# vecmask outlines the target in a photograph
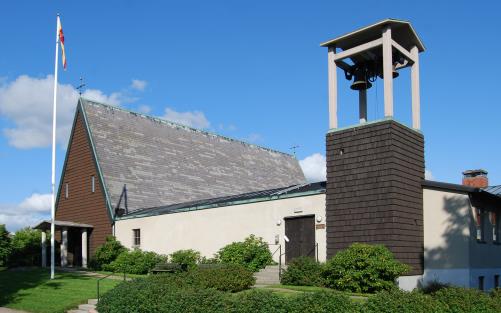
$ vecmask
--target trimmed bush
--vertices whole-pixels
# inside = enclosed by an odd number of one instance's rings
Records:
[[[217,266],[215,267],[198,268],[190,272],[193,278],[195,284],[203,288],[213,288],[221,291],[232,292],[237,292],[251,288],[255,283],[255,279],[252,272],[240,265],[227,265],[222,267]]]
[[[171,254],[170,255],[170,259],[172,263],[175,263],[180,264],[183,269],[191,269],[195,268],[200,261],[201,257],[200,252],[190,249],[186,250],[180,250],[176,251]]]
[[[319,313],[328,312],[357,313],[361,311],[361,306],[351,301],[349,297],[343,294],[336,292],[323,291],[321,292],[304,293],[291,299],[289,302],[289,307],[287,312],[294,313]]]
[[[261,237],[258,237],[251,235],[242,242],[234,242],[220,249],[218,253],[218,257],[222,263],[241,265],[254,272],[256,272],[268,265],[273,263],[272,256],[267,244]]]
[[[117,259],[119,255],[128,250],[113,236],[108,236],[105,243],[97,248],[94,255],[91,259],[89,263],[90,268],[95,270],[99,270],[104,269],[104,267],[110,264]]]
[[[238,294],[230,298],[230,305],[226,312],[239,313],[289,313],[289,300],[270,291],[257,289],[254,289],[249,291]]]
[[[389,291],[384,291],[370,297],[365,305],[364,313],[378,313],[382,312],[387,313],[438,313],[447,312],[442,304],[435,300],[431,296],[415,291],[411,292],[407,292],[396,289]]]
[[[395,282],[397,278],[409,270],[408,266],[397,261],[389,250],[384,245],[371,245],[359,243],[355,243],[346,249],[339,251],[334,257],[327,261],[323,275],[325,279],[326,286],[335,289],[345,291],[368,293],[372,293],[384,290],[389,290],[396,287]]]
[[[11,241],[11,252],[8,261],[9,266],[36,266],[40,265],[41,259],[41,232],[37,230],[28,227],[23,229],[19,230],[12,236]]]
[[[445,306],[447,312],[462,313],[481,313],[500,312],[499,307],[494,298],[483,292],[475,289],[453,287],[449,287],[438,291],[433,294],[433,298]]]
[[[446,283],[445,283],[435,280],[432,281],[428,282],[426,285],[422,286],[418,286],[419,290],[425,294],[432,294],[442,289],[444,289],[452,286],[451,285]]]
[[[109,264],[103,266],[103,269],[107,271],[118,272],[123,272],[131,274],[146,274],[158,264],[158,263],[167,261],[167,257],[157,254],[153,252],[147,252],[136,249],[132,251],[125,251],[120,254],[115,260]]]
[[[285,285],[308,286],[324,286],[324,281],[322,277],[323,266],[310,257],[299,257],[292,260],[288,265],[286,270],[282,273],[281,278],[281,283]]]

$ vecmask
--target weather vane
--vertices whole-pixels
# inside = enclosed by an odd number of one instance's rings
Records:
[[[76,88],[79,92],[80,97],[82,94],[82,92],[83,88],[87,85],[84,82],[83,77],[80,77],[80,85],[77,87]]]
[[[289,150],[290,148],[293,152],[294,157],[296,158],[296,149],[300,147],[299,145],[295,145],[289,148]]]

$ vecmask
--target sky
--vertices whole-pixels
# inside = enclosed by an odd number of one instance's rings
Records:
[[[20,1],[3,2],[0,14],[0,120],[0,220],[11,232],[48,217],[50,212],[51,132],[56,15],[60,12],[65,38],[68,69],[59,73],[57,148],[57,175],[59,179],[78,95],[77,87],[82,76],[86,86],[82,91],[84,97],[157,116],[255,144],[290,153],[293,147],[307,178],[312,181],[325,179],[325,135],[328,129],[327,52],[319,43],[388,17],[410,21],[426,46],[426,51],[420,55],[422,131],[425,137],[426,176],[431,179],[460,184],[462,170],[480,168],[487,169],[491,185],[501,184],[500,105],[497,74],[501,72],[501,64],[491,57],[500,51],[501,4],[496,1],[425,1],[248,1]],[[395,118],[408,126],[411,122],[410,73],[406,68],[395,81]],[[358,97],[349,87],[349,82],[343,79],[339,83],[339,124],[346,127],[357,123]],[[382,80],[368,91],[368,119],[373,120],[383,118]]]

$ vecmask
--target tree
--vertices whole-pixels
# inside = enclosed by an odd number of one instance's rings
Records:
[[[7,260],[11,252],[11,239],[9,233],[6,229],[5,225],[4,224],[0,224],[0,266],[5,266],[7,262]]]
[[[12,251],[11,255],[9,259],[9,264],[12,266],[31,266],[40,264],[41,250],[41,231],[33,229],[29,227],[27,227],[17,231],[12,238]]]

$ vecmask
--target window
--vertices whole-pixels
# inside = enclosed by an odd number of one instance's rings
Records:
[[[500,239],[501,239],[499,235],[499,225],[498,214],[495,213],[497,212],[490,212],[491,221],[492,229],[492,238],[494,243],[499,243],[501,242]]]
[[[483,227],[484,229],[484,223],[483,219],[484,213],[483,215],[482,209],[478,208],[475,209],[476,214],[475,218],[476,222],[476,237],[477,241],[482,242],[484,241],[484,232]]]
[[[483,291],[484,289],[484,276],[479,276],[478,279],[478,285],[479,290]]]
[[[140,245],[141,240],[140,235],[140,229],[133,229],[133,246],[135,247],[139,247]]]
[[[65,198],[68,199],[69,195],[69,185],[67,182],[65,185]]]
[[[91,177],[91,192],[94,193],[95,191],[95,177],[93,174]]]
[[[494,288],[498,288],[500,287],[499,284],[499,279],[500,275],[494,275]]]

